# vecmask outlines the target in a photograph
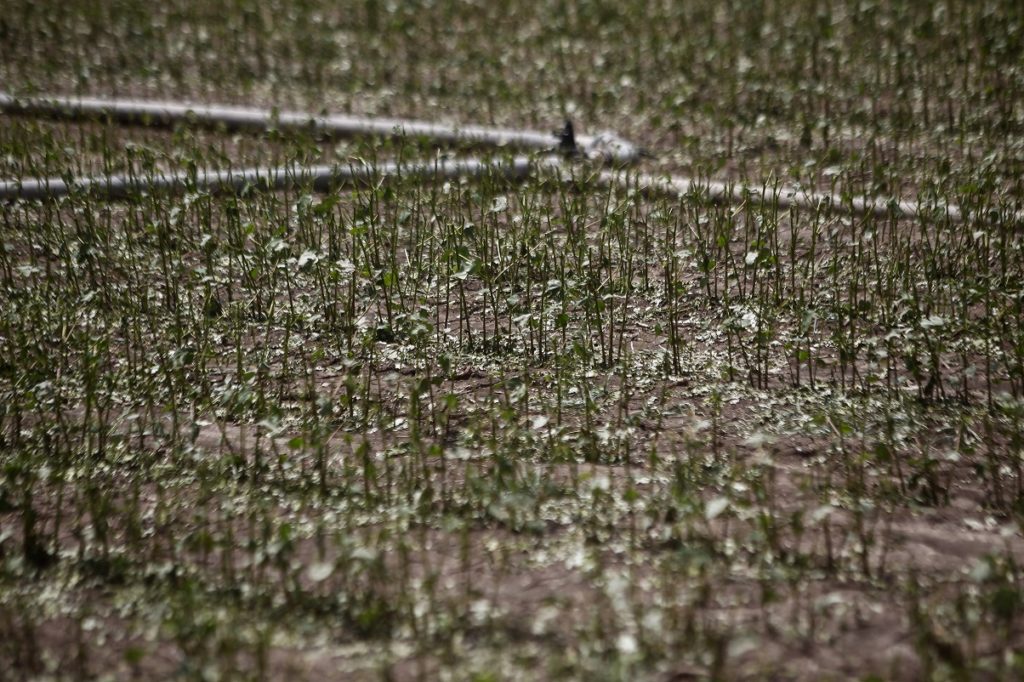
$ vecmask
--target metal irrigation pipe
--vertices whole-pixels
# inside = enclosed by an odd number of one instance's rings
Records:
[[[325,115],[244,107],[120,99],[85,98],[58,96],[32,96],[16,97],[0,91],[0,111],[11,114],[31,115],[70,120],[83,120],[106,117],[120,123],[168,127],[181,123],[246,130],[303,130],[338,136],[401,137],[430,139],[442,144],[466,144],[545,151],[571,151],[612,164],[629,164],[641,157],[641,150],[613,133],[602,133],[594,136],[574,134],[570,123],[560,133],[551,133],[474,125],[453,125],[411,120]]]
[[[159,173],[152,175],[126,174],[88,177],[70,181],[60,178],[35,179],[20,181],[0,181],[0,201],[53,199],[80,192],[111,200],[123,199],[144,192],[180,193],[192,189],[220,193],[240,193],[246,190],[276,191],[292,187],[307,186],[318,192],[329,192],[341,187],[402,178],[429,182],[489,176],[521,181],[530,177],[553,178],[556,182],[582,184],[608,190],[635,191],[647,197],[665,197],[680,200],[699,195],[717,203],[773,203],[783,209],[794,207],[809,209],[826,208],[836,213],[911,218],[934,212],[931,207],[911,201],[880,198],[855,197],[847,200],[836,194],[806,191],[792,186],[774,187],[767,191],[751,186],[688,178],[629,172],[603,171],[581,177],[574,172],[577,167],[558,155],[545,155],[537,157],[520,156],[507,160],[464,159],[398,163],[267,167],[231,170]],[[953,222],[964,221],[963,212],[956,205],[934,206]]]
[[[208,191],[212,193],[241,193],[247,189],[273,191],[300,186],[310,186],[316,192],[329,192],[339,187],[365,184],[380,180],[408,178],[424,181],[450,180],[467,177],[477,178],[487,176],[516,180],[523,180],[539,169],[559,166],[562,162],[558,157],[546,156],[537,158],[517,157],[507,161],[483,161],[475,159],[396,163],[390,162],[377,165],[344,165],[288,166],[211,171],[159,173],[152,175],[126,174],[88,177],[68,182],[61,178],[51,178],[20,181],[0,181],[0,201],[37,200],[63,197],[75,192],[87,193],[106,199],[123,199],[144,192],[159,191],[177,194],[191,189]]]
[[[796,207],[806,209],[828,207],[834,212],[852,215],[871,215],[878,217],[916,218],[933,210],[926,204],[890,197],[876,197],[858,196],[847,199],[835,193],[809,191],[789,185],[773,186],[762,189],[751,185],[726,183],[719,181],[701,180],[680,176],[602,171],[595,177],[595,185],[605,188],[633,189],[648,197],[670,197],[679,199],[695,195],[704,196],[716,203],[740,203],[747,201],[759,204],[772,203],[783,209]],[[941,210],[950,221],[959,222],[965,219],[963,212],[956,204],[936,205],[934,210]]]
[[[106,116],[120,123],[171,126],[181,122],[233,129],[271,129],[312,130],[326,134],[350,136],[421,137],[449,144],[470,144],[561,152],[532,159],[520,156],[510,162],[469,160],[362,166],[317,166],[301,168],[255,168],[236,171],[200,171],[194,176],[181,172],[145,177],[126,175],[86,178],[73,182],[73,186],[114,199],[149,190],[182,191],[190,186],[211,191],[240,191],[246,187],[274,190],[309,182],[317,192],[378,177],[402,175],[426,180],[495,174],[511,179],[523,179],[537,172],[557,172],[559,178],[572,177],[559,171],[570,169],[568,161],[579,156],[621,166],[638,160],[643,150],[612,133],[576,137],[569,122],[561,133],[548,133],[471,125],[460,126],[394,119],[359,118],[250,108],[116,99],[78,98],[55,96],[17,97],[0,92],[0,112],[79,120]],[[968,218],[958,205],[933,206],[894,197],[843,197],[837,194],[813,192],[790,186],[772,187],[770,192],[751,186],[682,177],[604,170],[590,178],[599,187],[639,190],[643,195],[682,198],[696,194],[721,203],[772,202],[783,208],[797,207],[814,209],[826,206],[836,213],[913,218],[940,210],[949,220],[959,222]],[[54,178],[19,181],[0,181],[0,200],[37,199],[64,196],[72,190],[63,179]],[[1011,215],[1014,221],[1024,220],[1020,211]]]

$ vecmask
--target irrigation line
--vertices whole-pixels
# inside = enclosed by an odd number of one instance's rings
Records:
[[[522,156],[506,162],[472,159],[369,166],[330,166],[255,168],[239,170],[168,173],[149,176],[125,175],[88,177],[69,183],[60,178],[0,181],[0,201],[36,200],[66,196],[76,189],[114,200],[149,191],[181,192],[192,188],[216,192],[240,192],[246,189],[277,190],[305,184],[320,192],[374,179],[400,176],[428,181],[466,177],[497,176],[519,180],[541,174],[575,182],[572,160],[581,156],[620,167],[638,160],[642,153],[638,147],[612,133],[590,136],[575,136],[570,123],[561,134],[470,125],[460,126],[395,119],[362,118],[238,107],[116,99],[76,98],[55,96],[17,97],[0,92],[0,112],[80,121],[104,117],[125,124],[172,126],[183,123],[230,129],[268,130],[273,129],[311,130],[329,135],[426,138],[441,144],[467,144],[560,152],[531,158]],[[828,209],[835,213],[910,218],[942,216],[955,223],[969,218],[957,204],[933,205],[892,197],[851,197],[810,191],[787,185],[764,188],[677,176],[658,175],[606,169],[589,178],[597,187],[640,191],[643,195],[682,198],[698,195],[720,203],[771,203],[781,208]],[[1015,211],[1009,217],[1016,222],[1024,221],[1024,214]]]
[[[264,167],[232,170],[162,173],[148,175],[126,174],[88,177],[68,182],[63,178],[17,181],[0,181],[0,201],[56,199],[74,193],[85,193],[101,199],[116,200],[150,192],[181,193],[189,190],[239,194],[248,191],[276,191],[303,186],[322,193],[345,187],[399,179],[427,182],[486,177],[522,181],[532,177],[552,179],[556,182],[588,185],[606,190],[636,191],[645,196],[680,200],[699,196],[716,203],[771,203],[782,209],[797,207],[810,210],[829,210],[838,214],[886,216],[913,218],[943,215],[954,223],[965,218],[956,205],[930,207],[911,201],[864,197],[844,198],[836,194],[812,192],[790,186],[779,186],[766,189],[679,176],[664,176],[626,171],[605,171],[582,176],[576,172],[579,167],[556,155],[535,157],[520,156],[506,161],[471,159],[400,163]]]
[[[671,197],[679,199],[694,195],[703,196],[716,203],[737,204],[748,202],[759,204],[773,204],[784,210],[796,207],[810,210],[828,208],[836,213],[859,216],[870,215],[877,217],[917,218],[923,215],[935,216],[939,212],[952,222],[964,220],[963,211],[955,203],[932,207],[918,202],[887,197],[855,197],[845,198],[839,194],[810,191],[787,185],[759,187],[678,176],[603,171],[596,176],[596,184],[603,188],[633,189],[648,197]]]
[[[55,199],[74,193],[83,193],[104,199],[117,200],[152,192],[181,193],[189,190],[239,194],[248,191],[276,191],[296,187],[309,187],[318,192],[329,192],[345,186],[364,185],[378,181],[409,179],[432,182],[462,178],[499,177],[510,180],[523,180],[539,169],[562,163],[556,156],[533,159],[524,156],[505,161],[484,161],[473,159],[407,163],[390,162],[376,165],[332,165],[267,167],[232,170],[200,170],[194,173],[178,172],[147,175],[127,174],[86,177],[68,182],[61,178],[18,181],[0,181],[0,201]]]
[[[106,118],[124,124],[164,127],[186,124],[218,129],[266,131],[270,129],[314,132],[326,135],[347,137],[422,138],[448,145],[467,145],[516,148],[526,150],[551,151],[567,145],[584,156],[614,164],[627,164],[636,161],[642,153],[637,147],[612,133],[594,135],[572,135],[571,126],[559,133],[551,133],[474,125],[453,125],[401,119],[355,117],[340,115],[319,115],[306,112],[283,111],[246,107],[151,101],[50,96],[15,97],[0,91],[0,112],[76,121]]]

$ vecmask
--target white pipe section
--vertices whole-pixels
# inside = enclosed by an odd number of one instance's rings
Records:
[[[661,176],[650,174],[621,173],[612,171],[601,171],[594,180],[598,186],[604,188],[634,189],[646,196],[657,196],[679,198],[695,195],[707,197],[717,203],[740,203],[747,201],[776,204],[782,209],[797,207],[805,209],[828,208],[834,212],[853,215],[871,215],[878,217],[893,215],[899,218],[915,218],[924,215],[935,215],[935,211],[941,210],[950,221],[959,222],[966,219],[960,207],[954,204],[931,208],[918,202],[889,197],[855,197],[846,200],[839,194],[809,191],[788,185],[763,188],[740,184],[729,184],[718,181],[699,180],[682,176]]]
[[[372,119],[333,115],[319,116],[297,112],[279,112],[261,109],[113,99],[54,97],[13,97],[0,91],[0,112],[77,119],[105,116],[121,123],[168,126],[186,122],[239,129],[303,129],[338,135],[400,136],[424,137],[444,143],[463,143],[554,151],[561,139],[557,134],[470,125],[456,126],[396,119]],[[83,178],[72,186],[112,199],[150,190],[182,191],[190,186],[216,192],[238,192],[247,187],[274,190],[309,183],[316,192],[381,177],[401,175],[429,180],[496,174],[509,179],[523,179],[537,172],[568,171],[557,175],[561,179],[572,178],[571,165],[560,156],[547,155],[534,160],[520,156],[510,162],[469,160],[362,166],[317,166],[302,168],[254,168],[235,171],[201,171],[193,178],[182,172],[145,177],[125,176]],[[690,178],[606,170],[590,177],[601,188],[636,189],[645,195],[682,198],[696,194],[723,203],[772,202],[784,209],[794,207],[813,209],[825,207],[836,213],[912,218],[942,215],[955,223],[968,218],[958,205],[933,206],[894,197],[857,197],[845,199],[838,194],[813,192],[790,186],[766,188]],[[623,164],[638,160],[641,150],[610,132],[596,136],[575,136],[575,147],[585,156],[613,164]],[[69,194],[74,189],[58,178],[0,182],[0,200],[53,198]],[[1024,220],[1024,214],[1015,211],[1010,218],[1018,223]]]
[[[790,186],[781,186],[768,189],[678,176],[662,176],[640,173],[604,171],[580,178],[574,174],[575,167],[554,154],[538,157],[516,157],[508,161],[472,159],[398,163],[391,162],[378,165],[331,165],[255,168],[215,171],[200,170],[193,176],[185,172],[87,177],[68,183],[60,177],[19,181],[0,181],[0,201],[41,200],[82,192],[106,199],[123,199],[140,193],[158,191],[178,194],[191,188],[218,193],[239,193],[247,188],[260,191],[278,191],[289,187],[308,186],[318,192],[328,192],[341,187],[381,180],[404,178],[425,182],[489,176],[523,181],[529,177],[554,177],[561,183],[583,182],[605,190],[636,191],[647,197],[666,197],[679,200],[699,195],[717,203],[773,203],[782,208],[822,209],[841,214],[905,218],[936,217],[939,211],[953,223],[967,219],[960,208],[953,204],[931,207],[913,201],[864,197],[845,199],[836,194],[812,192]],[[1017,212],[1012,219],[1020,221],[1023,217]]]
[[[310,186],[316,192],[328,192],[342,186],[358,185],[380,180],[410,178],[422,181],[436,181],[472,177],[494,176],[512,180],[525,179],[536,170],[560,165],[556,157],[527,158],[517,157],[509,161],[439,160],[431,162],[399,163],[392,162],[376,165],[272,167],[213,171],[199,170],[194,176],[186,172],[158,173],[154,175],[119,175],[86,177],[69,183],[60,178],[35,179],[20,181],[0,181],[0,201],[53,199],[66,196],[74,192],[88,193],[106,199],[122,199],[145,192],[181,193],[191,188],[217,193],[240,193],[246,189],[276,191],[292,187]]]
[[[224,126],[230,129],[267,130],[271,129],[310,130],[327,135],[426,138],[445,144],[467,144],[551,151],[557,150],[560,142],[559,134],[473,125],[452,125],[400,119],[355,117],[340,115],[315,115],[310,113],[241,107],[170,102],[52,96],[16,97],[0,91],[0,111],[12,114],[34,115],[74,120],[107,117],[120,123],[168,127],[182,122],[210,127]],[[602,133],[595,136],[580,135],[575,137],[576,148],[586,157],[614,164],[628,164],[639,159],[641,150],[613,133]]]

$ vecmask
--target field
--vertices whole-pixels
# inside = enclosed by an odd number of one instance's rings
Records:
[[[611,130],[651,152],[633,169],[772,188],[783,183],[853,197],[901,197],[921,202],[919,216],[849,215],[840,206],[782,209],[776,201],[715,203],[701,194],[661,199],[592,183],[599,166],[581,160],[568,183],[549,178],[421,183],[401,179],[321,195],[306,189],[236,195],[140,193],[113,203],[81,191],[56,201],[0,203],[0,679],[565,680],[1022,680],[1024,675],[1024,6],[1017,0],[736,0],[284,1],[7,0],[0,12],[0,89],[8,92],[171,99],[555,130],[568,118],[583,133]],[[0,115],[0,180],[260,166],[511,155],[512,150],[436,149],[424,140],[331,139],[299,133],[236,133],[182,125],[170,130]]]

